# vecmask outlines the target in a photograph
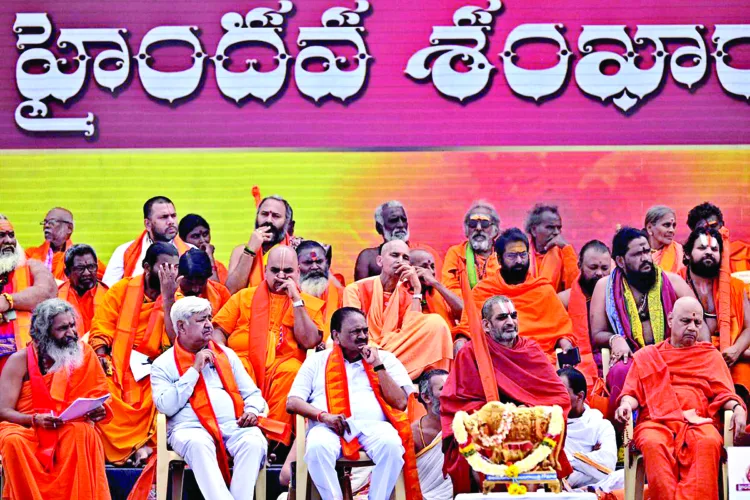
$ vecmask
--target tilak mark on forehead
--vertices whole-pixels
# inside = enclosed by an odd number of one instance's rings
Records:
[[[510,314],[515,311],[515,307],[511,301],[501,301],[499,302],[500,312],[503,314]]]
[[[710,235],[702,234],[700,234],[699,238],[701,242],[704,246],[708,247],[714,250],[718,250],[719,246],[717,240]]]
[[[506,252],[522,252],[526,251],[526,246],[521,242],[510,242],[506,247]]]
[[[5,219],[1,219],[0,222],[0,231],[14,231],[14,230],[13,226],[9,220]]]

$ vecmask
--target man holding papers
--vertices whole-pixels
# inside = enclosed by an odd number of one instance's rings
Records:
[[[176,301],[169,314],[177,335],[174,345],[154,362],[151,376],[152,392],[156,408],[167,416],[168,442],[172,449],[183,457],[193,471],[203,497],[213,500],[252,499],[257,477],[266,454],[267,442],[259,427],[266,404],[258,388],[245,370],[235,351],[211,341],[213,331],[210,301],[197,297],[187,297]],[[234,458],[234,474],[230,475],[229,456]]]
[[[97,426],[112,416],[107,403],[97,406],[77,419],[61,418],[57,416],[64,412],[70,415],[81,403],[69,407],[80,398],[100,398],[107,395],[106,377],[94,352],[88,345],[78,341],[75,311],[71,305],[59,299],[49,299],[38,305],[33,312],[30,331],[32,342],[9,357],[0,379],[0,453],[5,471],[5,483],[2,498],[30,500],[109,499],[110,495],[105,472],[104,453]]]
[[[305,457],[297,457],[305,460],[309,468],[310,475],[323,499],[338,500],[343,498],[335,469],[335,461],[341,457],[356,458],[360,449],[364,450],[375,464],[371,478],[369,500],[385,500],[390,497],[403,466],[408,500],[421,499],[411,427],[406,412],[408,395],[412,390],[412,382],[405,368],[395,355],[368,345],[368,324],[364,313],[357,308],[345,307],[336,311],[331,317],[331,337],[334,343],[333,349],[317,352],[308,356],[297,374],[287,400],[287,411],[307,418],[312,426],[308,432]]]

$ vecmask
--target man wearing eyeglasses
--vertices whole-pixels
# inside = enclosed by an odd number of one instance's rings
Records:
[[[43,227],[44,243],[36,247],[26,248],[25,253],[27,258],[41,261],[59,282],[67,280],[65,272],[64,257],[65,253],[73,244],[70,238],[74,229],[74,220],[71,212],[65,208],[57,207],[50,210],[39,224]],[[101,279],[106,268],[103,262],[97,262],[97,278]]]
[[[77,244],[70,247],[65,253],[65,276],[69,279],[58,288],[58,298],[65,300],[72,305],[78,314],[77,323],[77,331],[83,336],[89,332],[96,309],[101,303],[108,289],[106,285],[98,281],[97,276],[98,265],[95,251],[91,246],[83,244]]]
[[[531,242],[530,259],[530,272],[533,277],[541,276],[548,279],[557,292],[569,289],[575,281],[579,273],[577,265],[578,256],[574,248],[562,237],[562,220],[556,205],[538,204],[532,208],[527,217],[525,228]]]

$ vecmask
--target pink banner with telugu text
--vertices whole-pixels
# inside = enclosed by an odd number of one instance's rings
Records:
[[[0,127],[0,149],[117,148],[248,148],[403,149],[512,146],[597,146],[671,144],[748,144],[750,138],[750,2],[738,0],[720,2],[555,0],[545,2],[450,0],[407,2],[392,0],[173,1],[5,0],[0,7]]]

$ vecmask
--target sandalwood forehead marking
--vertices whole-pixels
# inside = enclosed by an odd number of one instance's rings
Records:
[[[14,230],[13,226],[9,220],[5,219],[1,219],[0,222],[0,230],[5,231],[14,231]]]
[[[521,242],[510,242],[506,247],[506,252],[522,252],[526,251],[526,246]]]

